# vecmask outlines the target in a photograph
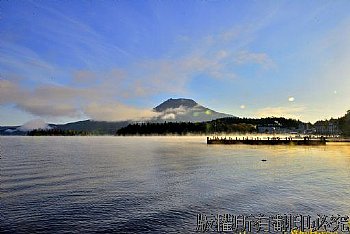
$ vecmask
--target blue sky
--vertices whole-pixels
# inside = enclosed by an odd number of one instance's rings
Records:
[[[90,118],[100,120],[116,120],[140,118],[152,115],[150,109],[171,97],[187,97],[215,110],[243,117],[284,116],[313,122],[320,119],[342,116],[350,107],[350,14],[350,1],[329,1],[0,1],[0,125],[17,125],[33,119],[42,119],[48,122],[61,123]]]

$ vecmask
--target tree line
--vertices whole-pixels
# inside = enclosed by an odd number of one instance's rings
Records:
[[[130,124],[127,126],[118,130],[116,135],[161,135],[174,134],[178,135],[195,134],[207,134],[217,132],[240,132],[251,133],[255,131],[255,126],[248,124],[241,123],[239,124],[221,125],[215,126],[215,124],[206,122],[193,123],[191,122],[165,122],[163,123],[140,123]]]
[[[338,119],[338,121],[339,127],[342,132],[343,135],[346,136],[350,136],[350,110],[348,110],[346,114],[342,117]]]
[[[63,130],[55,128],[51,128],[53,129],[36,129],[32,130],[27,133],[28,136],[84,136],[91,135],[90,133],[85,131],[67,130]]]
[[[269,125],[269,124],[282,126],[288,128],[298,128],[299,124],[302,124],[302,122],[298,120],[282,118],[277,118],[273,117],[256,119],[252,118],[241,118],[230,117],[226,118],[223,118],[206,122],[199,122],[195,123],[191,122],[182,122],[146,123],[137,123],[131,124],[118,130],[116,134],[119,135],[159,135],[174,134],[178,135],[195,134],[211,134],[219,132],[232,133],[252,133],[257,132],[256,125]]]

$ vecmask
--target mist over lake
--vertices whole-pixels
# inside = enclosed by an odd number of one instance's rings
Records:
[[[238,145],[206,145],[206,137],[66,137],[0,137],[1,204],[0,209],[1,216],[0,231],[7,233],[45,233],[138,232],[181,233],[196,232],[197,214],[258,214],[273,215],[280,214],[331,215],[335,214],[350,215],[350,144],[328,144],[324,146],[260,146]]]

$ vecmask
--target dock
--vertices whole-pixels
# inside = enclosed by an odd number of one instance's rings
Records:
[[[236,138],[228,137],[207,137],[207,144],[237,144],[258,145],[326,145],[327,141],[325,137],[321,137],[317,139],[312,139],[308,137],[304,137],[303,139],[294,139],[291,137],[279,138],[281,137],[269,137],[265,138],[257,137],[234,137]]]
[[[350,143],[350,139],[342,138],[331,138],[326,140],[328,141],[326,142],[330,142],[345,143]]]

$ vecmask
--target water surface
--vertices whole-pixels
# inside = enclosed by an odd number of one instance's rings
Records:
[[[124,232],[192,232],[196,230],[196,217],[198,213],[211,214],[223,213],[240,214],[298,214],[350,214],[350,144],[332,144],[325,146],[257,146],[235,145],[206,145],[204,137],[0,137],[1,201],[0,208],[1,218],[0,231],[10,233],[33,232],[41,233]]]

